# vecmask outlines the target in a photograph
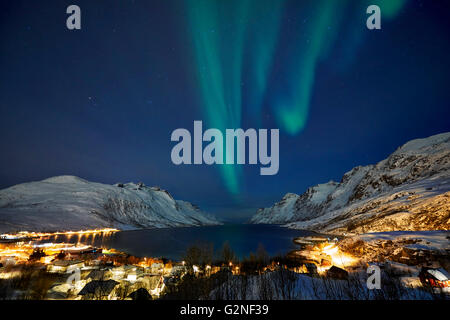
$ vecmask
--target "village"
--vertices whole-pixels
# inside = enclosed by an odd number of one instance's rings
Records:
[[[196,276],[208,276],[224,270],[234,273],[238,273],[239,267],[230,263],[223,267],[207,265],[202,266],[192,265],[188,266],[185,261],[175,262],[162,258],[138,258],[112,249],[98,248],[84,244],[41,242],[43,238],[54,237],[57,233],[34,233],[23,232],[12,235],[10,234],[0,235],[0,289],[3,299],[16,299],[37,298],[41,299],[102,300],[135,299],[158,299],[167,285],[174,285],[190,272]],[[60,233],[58,235],[69,234],[80,238],[87,235],[112,233],[118,231],[113,229]],[[36,288],[42,294],[35,295]]]
[[[398,290],[402,287],[413,289],[416,297],[418,287],[421,295],[429,291],[422,291],[423,283],[417,274],[422,271],[416,267],[388,260],[384,264],[372,257],[373,262],[364,261],[353,254],[342,251],[337,238],[315,237],[298,238],[293,241],[302,249],[292,251],[287,255],[276,257],[269,257],[262,247],[257,252],[239,261],[229,247],[225,245],[218,257],[214,258],[211,250],[206,246],[196,246],[189,248],[183,261],[173,261],[163,258],[137,257],[112,249],[100,248],[81,243],[57,243],[41,241],[55,234],[18,233],[14,235],[0,235],[0,299],[97,300],[139,300],[191,298],[226,298],[239,299],[278,298],[295,298],[294,291],[305,293],[305,289],[294,289],[297,285],[310,279],[312,287],[316,291],[314,282],[327,286],[333,280],[333,285],[340,284],[344,286],[355,285],[355,275],[365,277],[367,266],[376,265],[388,269],[396,275]],[[249,281],[258,291],[265,290],[266,297],[242,293],[242,287],[249,288],[248,280],[252,277],[255,281]],[[78,237],[89,235],[117,232],[111,229],[74,232],[70,233]],[[443,282],[441,289],[448,289],[448,279]],[[366,299],[371,297],[371,293],[364,289]],[[262,281],[271,280],[270,289]]]

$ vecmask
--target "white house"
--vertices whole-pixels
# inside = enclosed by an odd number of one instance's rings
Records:
[[[47,266],[47,271],[51,273],[70,273],[74,271],[75,270],[80,269],[84,267],[84,262],[79,260],[57,260]]]

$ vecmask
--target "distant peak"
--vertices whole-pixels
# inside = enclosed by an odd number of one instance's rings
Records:
[[[447,133],[443,133],[424,138],[411,140],[400,147],[396,150],[395,154],[401,153],[405,153],[417,151],[429,148],[435,145],[444,144],[450,144],[450,132],[445,132]]]
[[[60,176],[56,176],[48,178],[44,180],[42,180],[42,182],[53,183],[88,183],[88,181],[84,179],[80,178],[76,176],[70,175],[62,175]]]

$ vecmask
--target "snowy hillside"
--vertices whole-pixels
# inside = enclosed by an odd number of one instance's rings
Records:
[[[400,147],[386,159],[375,165],[354,168],[345,174],[339,183],[331,182],[311,187],[302,195],[287,193],[280,202],[269,208],[260,209],[250,221],[254,223],[288,223],[289,228],[312,229],[324,231],[360,233],[372,231],[450,229],[450,133],[444,133],[424,139],[413,140]]]
[[[77,230],[107,227],[115,227],[121,229],[131,229],[151,227],[168,227],[209,225],[218,224],[216,219],[202,213],[198,208],[187,202],[176,200],[166,191],[155,187],[148,187],[141,183],[136,184],[132,183],[111,185],[90,182],[74,176],[57,176],[42,181],[19,184],[6,189],[0,190],[0,232],[24,230],[31,231]]]

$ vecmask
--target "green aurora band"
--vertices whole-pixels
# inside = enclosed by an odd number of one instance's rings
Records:
[[[192,40],[196,74],[202,106],[208,127],[219,128],[223,133],[226,128],[240,128],[244,114],[243,105],[243,80],[245,75],[246,110],[254,127],[260,127],[264,101],[268,100],[280,130],[290,135],[298,135],[306,124],[318,64],[329,55],[338,36],[347,39],[346,55],[355,55],[365,31],[366,9],[371,4],[377,4],[381,9],[382,22],[395,17],[405,5],[406,0],[319,0],[302,2],[299,14],[307,14],[308,20],[289,41],[289,45],[280,47],[280,36],[286,27],[284,15],[288,9],[292,13],[292,5],[298,5],[298,1],[276,0],[185,0],[189,35]],[[226,188],[232,195],[240,194],[240,181],[243,175],[240,165],[220,165]],[[288,58],[283,62],[281,71],[286,78],[282,88],[275,85],[271,87],[270,78],[275,56],[282,49]],[[345,18],[357,16],[356,23],[351,30],[344,30]],[[270,86],[270,96],[267,94]]]

